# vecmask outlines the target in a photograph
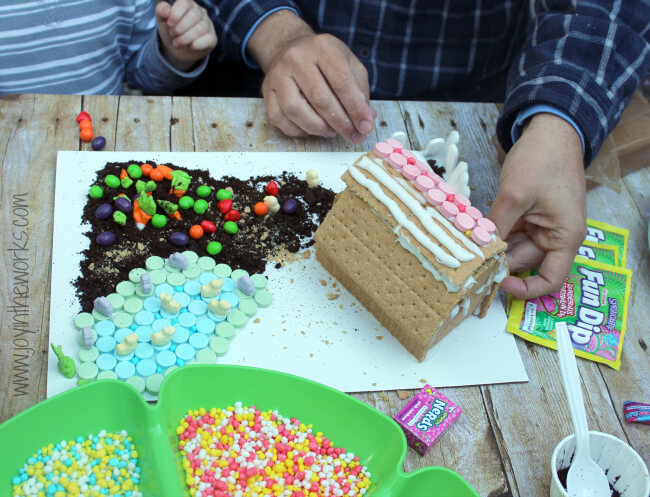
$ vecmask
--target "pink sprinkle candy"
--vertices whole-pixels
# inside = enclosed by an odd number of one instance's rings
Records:
[[[450,185],[444,181],[440,181],[442,182],[438,183],[437,187],[446,194],[448,195],[452,195],[456,193],[455,189]]]
[[[437,207],[445,201],[445,194],[441,191],[436,188],[432,188],[427,192],[425,196],[427,201],[432,205]]]
[[[477,221],[483,217],[482,213],[478,209],[473,206],[466,206],[465,212],[471,216],[475,221]]]
[[[386,140],[386,144],[387,143],[393,147],[395,149],[402,149],[404,148],[403,144],[399,141],[395,139],[391,138],[389,138]]]
[[[441,182],[443,181],[441,177],[434,172],[433,171],[426,173],[426,175],[431,178],[436,186]]]
[[[465,213],[461,212],[454,218],[454,224],[457,229],[463,232],[470,230],[475,227],[475,222],[472,217]]]
[[[404,177],[409,180],[413,180],[420,175],[420,171],[417,167],[416,165],[405,164],[401,171],[401,172]]]
[[[377,142],[374,147],[373,151],[378,157],[383,159],[384,158],[388,157],[393,151],[393,147],[387,143],[385,142]]]
[[[458,205],[463,205],[466,207],[471,205],[471,203],[469,199],[465,196],[459,193],[455,193],[455,203]]]
[[[393,152],[388,156],[387,161],[389,165],[393,168],[398,170],[402,168],[407,165],[407,158],[400,154]]]
[[[455,204],[447,201],[444,201],[439,207],[440,212],[448,219],[454,219],[459,213],[458,209]]]
[[[488,245],[491,241],[491,237],[489,233],[483,228],[477,225],[471,232],[471,239],[479,245],[484,247]]]
[[[416,159],[412,157],[408,157],[407,160],[407,164],[413,165],[416,164]]]
[[[422,173],[422,174],[433,173],[433,171],[429,166],[429,165],[424,162],[417,160],[416,163],[417,167],[419,168]]]
[[[425,192],[435,187],[435,185],[432,179],[424,175],[421,175],[416,178],[414,183],[416,188],[421,191]]]
[[[485,230],[490,234],[492,234],[496,232],[496,226],[490,219],[483,217],[478,220],[477,221],[477,225],[484,229]]]

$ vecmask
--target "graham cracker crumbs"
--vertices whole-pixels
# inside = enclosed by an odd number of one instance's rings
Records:
[[[403,390],[397,390],[396,392],[399,399],[403,400],[408,398],[411,396],[410,392]]]
[[[301,334],[306,335],[305,331],[303,330],[301,330]]]
[[[419,382],[425,384],[427,383],[427,380],[425,379],[420,379]]]
[[[261,319],[259,318],[257,318],[252,322],[256,323],[260,323],[261,321]]]
[[[327,284],[327,282],[325,280],[321,279],[319,281],[322,286],[326,286]]]
[[[385,392],[381,392],[380,395],[382,399],[386,402],[390,401],[389,400],[389,397],[387,393]],[[377,384],[375,383],[371,384],[374,386]]]
[[[251,210],[249,206],[245,206],[243,210],[244,213],[246,214],[250,214]]]
[[[377,340],[382,340],[384,337],[380,335],[379,335],[377,336],[376,337]]]
[[[139,251],[143,251],[145,249],[145,245],[142,243],[138,242],[136,246]]]
[[[293,279],[295,278],[290,278],[290,283],[292,283],[293,284],[295,280]]]
[[[311,353],[310,352],[309,357],[314,357],[314,355],[315,354]]]
[[[340,296],[341,295],[332,292],[328,292],[327,298],[329,299],[327,300],[334,300],[339,298]]]
[[[374,382],[370,384],[373,386],[376,386],[376,382]]]
[[[261,241],[265,241],[269,237],[269,233],[268,232],[264,232],[260,238]]]

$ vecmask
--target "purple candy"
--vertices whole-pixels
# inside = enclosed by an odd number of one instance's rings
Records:
[[[116,235],[111,231],[104,231],[97,236],[96,239],[97,244],[104,246],[106,246],[110,245],[115,242],[116,238]]]
[[[106,139],[102,136],[97,136],[92,140],[91,145],[92,149],[96,151],[101,150],[105,147],[106,143]]]
[[[170,234],[169,241],[174,245],[180,247],[186,246],[187,245],[189,241],[189,237],[187,234],[180,232],[173,232]]]
[[[113,212],[113,208],[110,204],[106,203],[104,203],[97,208],[95,212],[95,217],[100,220],[104,220],[110,218]]]
[[[132,211],[132,205],[130,201],[126,198],[121,196],[116,198],[115,198],[114,202],[117,209],[118,209],[123,212],[128,213]]]
[[[287,214],[291,215],[295,213],[297,211],[298,205],[297,201],[295,199],[291,198],[285,201],[283,205],[283,211]]]

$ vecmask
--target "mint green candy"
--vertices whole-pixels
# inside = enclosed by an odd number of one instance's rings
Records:
[[[97,376],[97,380],[111,379],[114,380],[118,379],[118,378],[115,372],[111,370],[104,370],[106,371],[101,371]]]
[[[92,314],[84,312],[82,312],[75,317],[74,322],[76,327],[80,330],[87,326],[91,327],[95,324],[95,320]]]
[[[179,272],[174,272],[176,273],[172,273],[168,274],[166,279],[168,284],[174,287],[180,286],[184,285],[184,284],[186,280],[185,276],[181,273]]]
[[[256,292],[254,296],[255,301],[259,307],[267,307],[271,305],[272,301],[272,297],[271,293],[264,289],[263,289]]]
[[[105,184],[110,188],[118,188],[121,184],[120,180],[117,176],[110,174],[106,176],[105,180]]]
[[[232,198],[232,194],[233,193],[228,190],[224,189],[219,189],[217,192],[216,196],[218,201],[219,201]]]
[[[211,257],[203,256],[198,259],[197,263],[200,269],[207,272],[213,270],[211,269],[215,268],[216,262]]]
[[[112,293],[107,296],[107,298],[111,303],[113,307],[114,312],[122,309],[124,302],[124,297],[116,293]]]
[[[92,363],[98,358],[99,354],[98,348],[94,346],[88,349],[80,348],[78,354],[79,362],[84,363],[88,362]]]
[[[162,269],[158,269],[150,272],[150,277],[151,281],[154,285],[158,285],[163,283],[166,281],[167,273]]]
[[[97,365],[93,362],[82,362],[79,366],[77,370],[78,377],[83,380],[94,380],[97,376],[99,372]]]
[[[139,376],[132,376],[128,378],[127,377],[126,383],[127,383],[134,387],[139,393],[143,393],[145,389],[145,379]]]
[[[127,169],[127,173],[132,179],[136,179],[136,180],[142,177],[142,171],[140,167],[136,164],[130,164]]]
[[[228,312],[226,318],[227,322],[231,323],[235,328],[241,328],[245,325],[248,320],[248,316],[238,309],[233,309]]]
[[[133,268],[129,273],[129,281],[130,281],[135,284],[140,283],[142,274],[144,274],[148,272],[143,268]]]
[[[199,197],[205,198],[209,196],[210,195],[212,190],[211,189],[208,185],[202,185],[197,188],[196,193]]]
[[[236,281],[241,277],[244,276],[249,276],[249,274],[246,270],[242,269],[237,269],[233,271],[232,272],[230,278]]]
[[[200,350],[196,353],[196,357],[197,363],[202,364],[215,364],[216,360],[217,360],[217,356],[215,352],[209,348],[205,348]]]
[[[135,285],[130,281],[122,281],[116,285],[116,292],[124,297],[128,297],[132,296],[135,292]]]
[[[185,209],[189,209],[193,207],[195,202],[193,198],[188,196],[184,196],[180,198],[178,203],[180,208]]]
[[[229,346],[229,341],[219,336],[215,336],[210,339],[209,345],[211,350],[219,357],[224,355],[227,353]]]
[[[97,321],[101,321],[110,319],[110,318],[106,316],[94,309],[93,308],[92,314],[93,318]]]
[[[157,228],[162,228],[166,226],[167,222],[167,216],[160,214],[156,214],[152,217],[151,221],[153,226]]]
[[[125,300],[124,304],[123,309],[130,314],[135,314],[141,310],[142,310],[143,306],[142,300],[137,297],[133,296]]]
[[[229,277],[232,273],[232,270],[230,266],[226,264],[222,263],[214,267],[214,271],[213,271],[216,276],[221,278],[225,278]]]
[[[194,212],[197,214],[201,215],[205,213],[208,208],[208,202],[202,199],[199,199],[194,203],[193,208]]]
[[[126,328],[130,327],[133,321],[133,316],[126,312],[119,312],[112,316],[112,320],[117,328]],[[126,306],[126,300],[125,303]]]
[[[251,276],[251,278],[255,285],[256,289],[260,290],[265,288],[267,284],[267,279],[264,275],[260,274],[255,274]]]
[[[164,376],[166,376],[170,374],[173,371],[179,368],[175,365],[172,365],[164,372]]]
[[[89,192],[89,196],[92,198],[97,199],[101,198],[103,195],[103,191],[101,187],[97,185],[95,185],[90,188]]]
[[[239,308],[246,316],[251,317],[258,311],[258,306],[253,298],[245,298],[240,300],[239,304]]]
[[[183,255],[187,258],[189,264],[193,264],[196,263],[199,257],[197,253],[190,250],[183,251]]]
[[[229,234],[232,235],[236,234],[238,231],[238,226],[235,222],[231,221],[226,221],[224,224],[224,231]]]
[[[201,272],[201,270],[198,264],[192,263],[191,262],[186,269],[182,271],[182,274],[188,279],[194,279],[200,276]]]
[[[220,242],[216,241],[212,241],[207,244],[206,251],[211,255],[218,255],[222,250],[222,245]]]
[[[232,339],[235,333],[235,329],[233,325],[226,321],[223,321],[216,326],[215,330],[215,334],[220,337],[228,340]]]
[[[150,271],[159,270],[163,268],[164,266],[164,261],[161,257],[157,256],[151,256],[146,259],[146,264],[145,262],[146,269]]]
[[[159,392],[164,376],[158,373],[156,373],[146,378],[145,382],[145,386],[147,391],[152,394],[156,394]]]
[[[121,183],[122,188],[126,189],[130,188],[133,184],[133,180],[127,176],[126,176],[121,180],[120,185]]]

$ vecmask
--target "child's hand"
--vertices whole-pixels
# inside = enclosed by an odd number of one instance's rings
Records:
[[[214,27],[204,8],[200,7],[192,0],[176,0],[173,5],[163,1],[156,6],[156,14],[158,30],[162,43],[162,52],[164,57],[175,67],[179,70],[184,71],[191,69],[194,64],[212,51],[216,45],[217,39]]]

